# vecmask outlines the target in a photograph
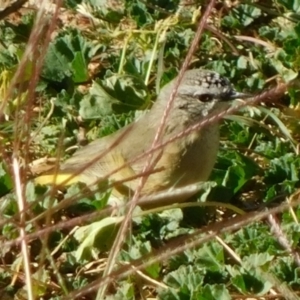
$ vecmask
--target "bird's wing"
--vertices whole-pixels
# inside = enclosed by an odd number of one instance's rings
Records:
[[[73,156],[66,160],[60,167],[57,174],[50,174],[42,175],[36,178],[35,182],[39,184],[69,185],[79,181],[87,184],[91,184],[108,178],[113,181],[124,181],[124,185],[133,190],[135,190],[139,181],[139,176],[143,171],[146,161],[148,157],[147,152],[151,148],[157,129],[157,125],[145,116],[135,123],[130,124],[113,134],[94,141],[75,152]],[[152,190],[161,189],[160,186],[164,186],[167,180],[168,173],[165,167],[160,162],[160,170],[156,171],[154,169],[154,174],[149,176],[146,189]],[[153,159],[161,160],[162,150],[158,150],[153,154]],[[166,158],[162,158],[161,162],[165,162]],[[158,177],[157,171],[160,173]]]
[[[89,184],[106,177],[110,174],[110,179],[117,181],[121,180],[127,177],[131,177],[135,175],[133,169],[125,163],[131,158],[123,156],[122,149],[130,146],[130,142],[133,138],[132,123],[113,134],[94,141],[75,152],[73,156],[66,160],[60,167],[56,174],[47,174],[39,176],[34,180],[38,184],[42,184],[69,185],[76,182],[81,181]],[[114,173],[115,170],[120,168],[121,166],[125,166],[117,172]],[[137,153],[137,148],[136,147],[132,152]]]

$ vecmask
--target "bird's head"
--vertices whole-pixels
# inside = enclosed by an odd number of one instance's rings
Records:
[[[210,113],[224,110],[225,109],[230,106],[230,101],[239,98],[246,98],[251,96],[251,95],[239,92],[234,88],[228,79],[213,71],[200,69],[194,69],[186,71],[181,82],[178,87],[174,102],[173,109],[174,107],[173,113],[175,117],[181,114],[180,111],[189,113],[191,117],[197,119],[198,116],[205,116]],[[155,105],[156,109],[162,111],[166,104],[169,100],[172,92],[174,90],[177,78],[175,78],[161,89],[161,90]]]
[[[228,101],[239,98],[249,97],[250,95],[236,91],[228,79],[213,71],[197,69],[193,70],[189,70],[185,72],[183,79],[179,86],[177,95],[187,96],[195,98],[202,102],[208,102],[213,100],[224,101]],[[172,85],[175,85],[175,80],[173,80]]]
[[[195,69],[186,71],[181,82],[178,87],[176,98],[184,97],[185,98],[193,98],[203,103],[212,102],[210,101],[221,102],[225,102],[239,98],[246,98],[252,95],[243,93],[236,91],[228,79],[213,71],[200,69]],[[175,78],[169,83],[163,87],[159,95],[159,99],[164,99],[164,101],[168,101],[173,90],[175,86],[177,78]]]

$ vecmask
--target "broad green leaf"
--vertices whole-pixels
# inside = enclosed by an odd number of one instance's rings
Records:
[[[273,65],[284,80],[286,82],[290,82],[295,79],[298,75],[298,72],[295,71],[290,68],[285,67],[283,63],[283,62],[279,61],[281,60],[276,59],[272,59],[271,61]]]
[[[235,152],[228,151],[219,157],[217,164],[215,168],[219,171],[219,176],[223,172],[224,176],[222,180],[222,185],[233,190],[234,193],[236,193],[254,176],[258,174],[259,168],[257,164],[252,160],[247,157]]]
[[[205,268],[211,272],[216,272],[220,273],[223,272],[225,258],[224,249],[219,243],[215,242],[210,242],[212,243],[206,244],[197,251],[195,251],[195,260],[196,264]]]
[[[142,109],[148,106],[147,96],[148,96],[147,88],[144,83],[140,78],[134,76],[124,75],[115,75],[113,74],[103,82],[103,86],[108,90],[109,90],[109,94],[120,101],[120,109],[123,109],[127,111],[130,109]],[[114,108],[117,110],[117,107]]]
[[[250,256],[243,257],[243,266],[247,269],[252,267],[256,268],[257,267],[264,267],[264,266],[268,269],[270,262],[272,262],[275,257],[273,255],[269,255],[266,251],[266,253],[259,253],[248,255]]]
[[[248,26],[254,22],[255,20],[261,16],[262,12],[261,10],[253,5],[244,4],[240,4],[235,7],[229,14],[223,18],[223,24],[230,27],[235,28],[243,26]]]
[[[192,293],[199,285],[203,284],[204,277],[205,273],[206,273],[204,269],[201,269],[196,266],[181,266],[175,271],[170,272],[165,276],[164,281],[165,283],[171,287],[179,289],[181,292]]]
[[[54,41],[50,43],[46,56],[42,76],[51,81],[60,82],[67,78],[73,78],[75,82],[79,82],[81,80],[85,81],[88,79],[88,75],[87,64],[88,64],[91,46],[80,34],[77,30],[74,30],[57,37]]]
[[[78,261],[89,259],[92,255],[93,250],[95,247],[98,251],[103,252],[109,250],[117,234],[120,222],[122,223],[123,217],[108,217],[98,221],[86,226],[81,227],[75,231],[74,236],[80,244],[77,250],[75,255]]]
[[[80,116],[84,119],[96,119],[106,115],[112,114],[114,111],[114,106],[120,103],[119,101],[108,94],[97,82],[94,82],[89,90],[89,94],[85,95],[82,101],[81,99],[79,112]]]
[[[217,300],[221,299],[224,300],[231,300],[232,298],[228,290],[224,284],[218,284],[210,285],[206,284],[200,291],[198,291],[195,299],[200,300],[208,300],[206,299]]]

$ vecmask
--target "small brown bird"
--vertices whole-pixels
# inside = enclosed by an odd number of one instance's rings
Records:
[[[119,181],[140,174],[143,170],[147,156],[135,161],[134,160],[150,149],[163,115],[167,103],[176,82],[176,78],[161,89],[157,99],[150,111],[133,123],[108,136],[96,140],[79,150],[62,164],[57,174],[43,175],[34,180],[39,184],[70,184],[78,181],[90,184],[100,181],[113,171],[125,164],[125,167],[110,176],[111,181]],[[142,195],[148,195],[174,188],[180,188],[201,182],[207,181],[215,163],[219,146],[219,126],[216,122],[168,144],[162,149],[157,150],[153,157],[158,159],[154,168],[158,171],[150,174],[142,191]],[[162,142],[166,141],[210,115],[214,115],[230,106],[230,100],[249,96],[249,95],[237,92],[227,79],[212,71],[199,69],[186,71],[177,93],[163,133]],[[120,193],[125,194],[136,189],[139,178],[124,183],[111,193],[120,198]],[[165,202],[184,200],[191,195],[187,194],[181,199],[169,199]]]

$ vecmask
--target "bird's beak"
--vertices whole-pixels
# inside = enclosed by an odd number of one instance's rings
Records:
[[[249,98],[253,97],[253,94],[245,93],[240,92],[233,90],[230,96],[230,97],[232,100],[237,99]]]

